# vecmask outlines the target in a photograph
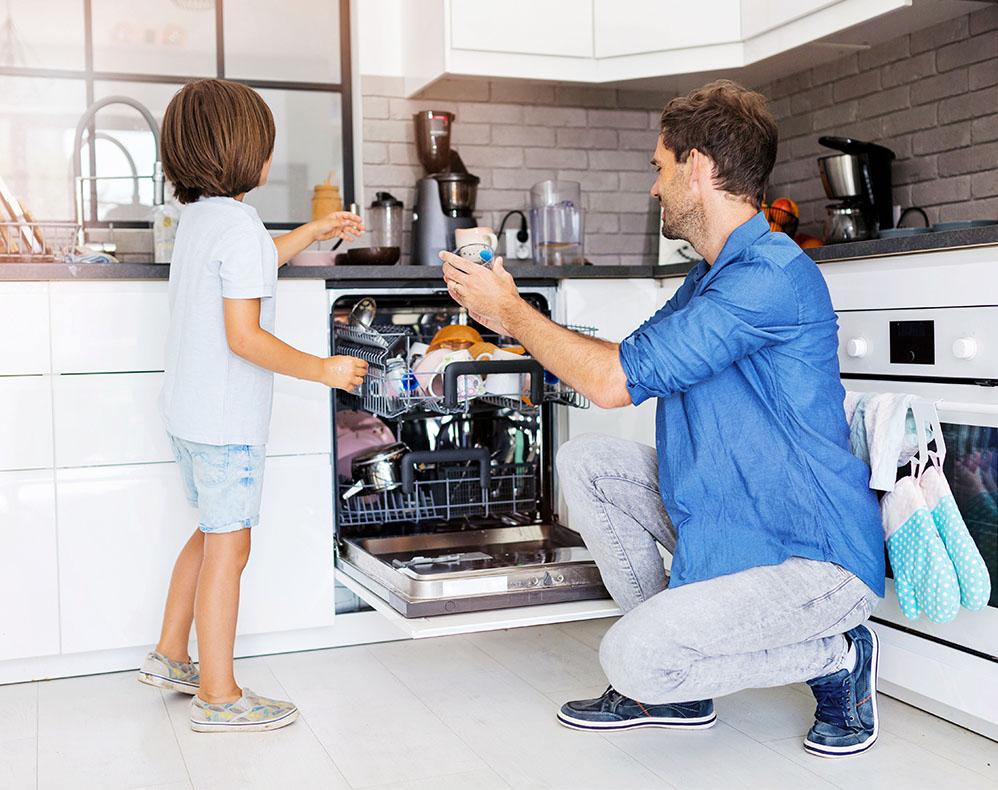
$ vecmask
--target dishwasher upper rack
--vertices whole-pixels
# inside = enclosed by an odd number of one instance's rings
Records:
[[[413,373],[407,366],[389,369],[395,359],[409,360],[411,347],[418,339],[411,328],[389,325],[375,325],[365,331],[346,324],[335,323],[333,333],[333,353],[350,355],[368,362],[369,370],[359,390],[347,395],[358,400],[360,409],[385,419],[394,419],[410,413],[448,414],[469,412],[476,403],[523,412],[535,411],[544,402],[578,408],[588,408],[591,402],[575,389],[545,372],[538,362],[527,356],[517,360],[453,362],[442,375],[444,394],[429,394],[424,386],[431,373]],[[471,394],[461,385],[466,375],[488,376],[490,372],[498,375],[519,373],[521,384],[526,376],[530,384],[530,392],[523,391],[520,395],[490,394]],[[589,336],[596,335],[593,327],[565,325],[570,330]],[[498,345],[501,339],[498,335],[486,335],[482,339]],[[408,386],[417,386],[413,392]]]
[[[448,521],[468,517],[485,517],[503,514],[533,516],[539,508],[538,466],[536,461],[505,464],[492,464],[484,475],[480,469],[467,466],[440,466],[433,479],[415,479],[410,486],[377,493],[363,490],[346,500],[340,498],[337,503],[339,525],[349,527],[404,522]]]

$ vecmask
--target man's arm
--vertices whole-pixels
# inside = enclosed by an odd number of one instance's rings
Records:
[[[452,297],[468,309],[473,318],[499,332],[516,338],[542,366],[599,406],[605,408],[621,407],[631,403],[624,371],[620,361],[617,344],[581,335],[558,325],[542,315],[520,297],[513,279],[505,270],[501,258],[497,259],[492,271],[450,253],[440,253],[445,262],[444,276]]]

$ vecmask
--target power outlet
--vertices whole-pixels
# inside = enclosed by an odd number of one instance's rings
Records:
[[[527,241],[521,243],[517,238],[518,229],[512,228],[503,228],[503,247],[505,251],[505,257],[508,259],[516,259],[520,260],[529,258],[531,253],[531,247],[529,235]]]

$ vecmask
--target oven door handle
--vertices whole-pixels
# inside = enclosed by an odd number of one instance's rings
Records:
[[[535,359],[527,358],[520,360],[493,360],[453,362],[447,365],[443,372],[444,378],[444,403],[447,408],[455,408],[459,402],[457,382],[458,377],[475,374],[486,376],[490,374],[527,373],[530,378],[530,397],[532,405],[538,406],[543,401],[544,374],[543,367]]]
[[[413,493],[415,482],[415,468],[418,464],[464,462],[478,462],[480,470],[479,475],[481,487],[485,489],[489,488],[491,469],[491,458],[488,450],[484,448],[456,448],[452,449],[429,451],[416,451],[405,454],[401,460],[401,484],[402,490],[406,495]]]

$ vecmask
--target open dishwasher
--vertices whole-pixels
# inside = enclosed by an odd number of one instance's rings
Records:
[[[554,464],[558,407],[587,408],[589,401],[548,373],[509,338],[499,337],[469,319],[465,311],[440,289],[331,289],[331,353],[356,356],[370,363],[364,384],[355,393],[334,392],[332,400],[336,465],[333,509],[337,534],[338,568],[378,595],[405,617],[419,617],[568,601],[609,598],[595,564],[577,533],[558,523]],[[521,292],[536,308],[549,315],[555,289],[539,288]],[[591,328],[570,327],[591,334]]]

